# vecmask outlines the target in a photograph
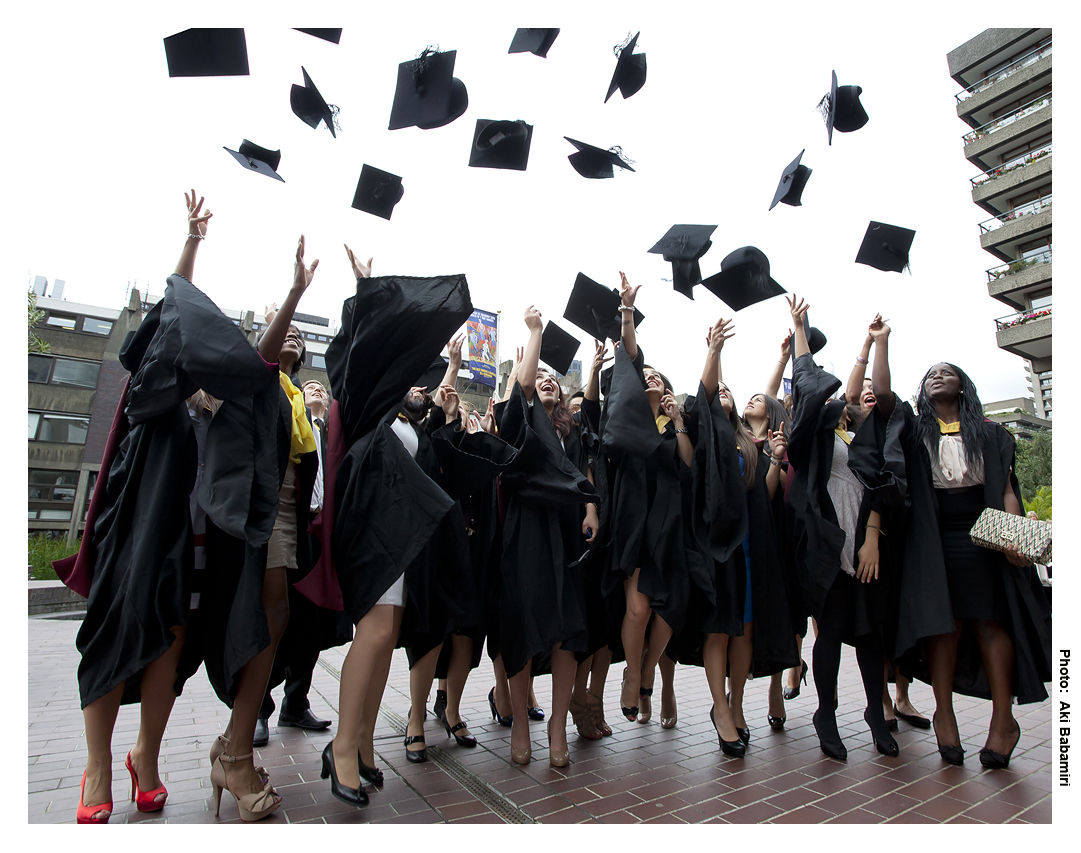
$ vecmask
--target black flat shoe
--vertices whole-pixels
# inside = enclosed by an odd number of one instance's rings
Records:
[[[874,726],[869,718],[869,712],[865,710],[864,715],[864,720],[869,726],[876,749],[881,754],[890,757],[897,757],[899,754],[899,748],[894,738],[889,734],[888,727],[886,732],[882,733],[876,733]]]
[[[269,737],[268,718],[259,717],[257,719],[252,742],[253,747],[263,747],[267,745],[269,741]]]
[[[911,715],[900,712],[894,703],[894,711],[895,715],[898,719],[903,720],[914,727],[922,729],[929,729],[932,721],[924,717],[916,715]]]
[[[980,750],[979,755],[982,766],[989,769],[1004,769],[1008,768],[1010,759],[1019,742],[1021,734],[1019,724],[1015,720],[1015,725],[1017,729],[1017,738],[1007,754],[1003,755],[992,750],[986,746]]]
[[[475,747],[477,743],[476,738],[471,735],[460,736],[456,733],[463,729],[467,729],[467,724],[461,721],[456,725],[452,727],[448,724],[444,715],[441,719],[449,737],[453,736],[456,743],[460,746],[470,748]]]
[[[782,691],[782,698],[787,701],[797,698],[800,694],[801,690],[800,684],[801,680],[804,686],[807,684],[806,676],[808,669],[807,663],[801,657],[801,663],[800,676],[797,680],[797,685],[793,688],[784,687]]]
[[[828,732],[825,738],[818,724],[818,712],[816,711],[811,719],[819,739],[821,751],[828,757],[841,761],[847,761],[847,750],[841,741],[834,722],[833,732]]]
[[[543,709],[539,707],[529,707],[527,710],[527,715],[530,720],[539,721],[543,721],[545,718],[545,713]]]
[[[294,727],[311,731],[320,731],[329,728],[331,724],[332,720],[323,720],[315,717],[310,708],[297,715],[291,715],[284,712],[279,713],[279,717],[277,723],[278,727]]]
[[[720,748],[725,755],[736,758],[744,758],[746,751],[746,745],[742,740],[730,741],[723,740],[718,730],[718,737]],[[710,719],[716,731],[715,714],[715,708],[711,707],[710,715]]]
[[[349,788],[341,784],[338,779],[335,766],[331,741],[324,749],[322,755],[321,779],[330,778],[332,795],[337,799],[345,803],[359,807],[369,803],[368,794],[361,788]]]
[[[493,720],[497,722],[502,726],[510,728],[513,722],[513,715],[509,715],[505,717],[499,715],[496,706],[494,698],[494,686],[488,696],[488,700]]]
[[[936,731],[935,733],[938,750],[942,759],[948,763],[955,766],[961,766],[964,761],[964,749],[959,745],[944,745],[939,739]]]
[[[427,761],[427,755],[426,748],[414,751],[408,749],[409,746],[416,743],[425,744],[425,737],[421,735],[419,736],[407,736],[404,740],[406,751],[407,761],[414,763],[422,763]]]
[[[435,702],[433,706],[432,712],[436,718],[442,721],[444,717],[445,711],[447,704],[447,696],[446,691],[437,689],[437,694]]]
[[[381,770],[374,767],[367,767],[360,757],[358,750],[358,764],[359,774],[363,779],[378,787],[382,787],[384,783],[384,776]]]
[[[773,730],[783,730],[786,722],[786,717],[775,717],[771,715],[767,715],[767,719],[770,727]]]

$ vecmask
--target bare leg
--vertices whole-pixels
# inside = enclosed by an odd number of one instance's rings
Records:
[[[176,639],[165,653],[145,669],[140,686],[141,703],[140,710],[140,726],[135,746],[131,751],[131,758],[140,790],[149,791],[162,786],[158,771],[158,760],[161,743],[168,720],[176,698],[175,687],[178,665],[186,634],[186,626],[175,626],[171,629]],[[167,797],[163,791],[155,798],[155,802],[163,802]]]
[[[957,629],[953,633],[937,635],[927,638],[927,648],[932,686],[936,702],[936,710],[933,720],[935,733],[939,741],[944,745],[960,746],[960,738],[954,713],[952,688],[956,666],[957,651],[960,635],[960,621],[956,623]]]
[[[534,691],[533,683],[535,678],[531,675],[529,679],[527,702],[527,708],[534,708],[539,707]]]
[[[529,727],[529,720],[527,714],[527,705],[529,689],[531,660],[527,660],[521,671],[509,678],[510,695],[513,720],[511,732],[511,741],[512,749],[521,751],[530,746]]]
[[[747,724],[743,712],[743,696],[745,686],[750,670],[753,653],[753,623],[744,623],[744,635],[736,637],[731,637],[728,644],[730,664],[729,679],[731,696],[730,701],[730,708],[734,725],[739,728],[746,728]]]
[[[621,628],[621,637],[627,662],[627,675],[620,698],[620,707],[637,708],[642,671],[641,664],[645,639],[645,632],[651,614],[650,601],[648,597],[638,591],[637,585],[640,569],[636,569],[633,575],[624,581],[626,608]]]
[[[348,788],[358,788],[360,784],[358,752],[366,765],[374,767],[374,729],[404,608],[391,605],[375,605],[357,624],[353,640],[343,665],[339,691],[339,725],[333,744],[334,763],[339,782]]]
[[[1009,753],[1017,738],[1017,725],[1012,713],[1012,691],[1015,663],[1015,654],[1012,639],[998,622],[987,620],[979,620],[975,623],[976,635],[992,696],[992,714],[986,746],[1001,754]]]
[[[245,665],[238,675],[238,683],[231,721],[230,743],[225,753],[231,756],[249,755],[234,762],[223,762],[229,789],[237,795],[262,792],[264,785],[255,770],[252,755],[254,730],[269,678],[278,644],[288,622],[289,610],[285,567],[273,567],[266,570],[263,586],[263,602],[270,634],[270,644]]]
[[[552,706],[548,724],[549,748],[558,752],[567,751],[566,725],[576,668],[574,653],[563,649],[558,645],[553,647],[551,652],[552,678]]]
[[[460,703],[469,674],[473,653],[473,641],[470,637],[462,635],[451,635],[451,652],[448,667],[448,678],[440,681],[441,688],[447,691],[447,702],[445,718],[452,728],[460,722]],[[458,732],[458,736],[465,737],[471,734],[467,728]]]
[[[584,704],[586,701],[586,695],[588,687],[588,678],[592,667],[593,657],[591,656],[578,664],[577,662],[571,697],[572,701],[575,705]]]
[[[662,722],[673,719],[676,715],[676,699],[674,691],[675,662],[663,652],[658,662],[662,680],[661,695],[661,718]]]
[[[493,661],[493,670],[495,682],[494,689],[494,699],[498,716],[505,717],[511,716],[511,699],[509,683],[502,660],[501,655],[497,654]]]
[[[607,645],[595,652],[592,658],[590,673],[589,691],[599,698],[603,698],[606,681],[613,655],[611,650]]]
[[[910,680],[898,672],[896,675],[895,692],[895,701],[897,709],[903,713],[913,716],[923,716],[915,708],[912,704],[909,695]]]
[[[94,805],[111,802],[111,775],[112,763],[111,740],[124,688],[122,683],[108,693],[86,706],[83,711],[88,754],[85,785],[83,791],[83,805]]]
[[[426,711],[426,702],[441,651],[441,646],[436,646],[415,662],[409,673],[411,707],[407,724],[407,737],[423,736]],[[415,743],[405,748],[411,752],[418,752],[426,748],[424,744]]]
[[[707,634],[704,639],[703,651],[704,667],[714,706],[715,726],[722,739],[731,742],[739,740],[725,693],[725,685],[728,651],[730,639],[727,634]]]

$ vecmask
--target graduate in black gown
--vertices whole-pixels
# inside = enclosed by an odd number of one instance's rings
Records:
[[[579,428],[564,405],[563,392],[554,374],[539,368],[542,328],[541,313],[531,306],[524,314],[530,333],[516,381],[499,426],[502,439],[519,451],[514,466],[500,476],[506,503],[500,598],[500,655],[510,682],[512,714],[511,756],[514,763],[527,764],[531,756],[527,709],[531,659],[549,652],[552,675],[552,707],[548,723],[549,763],[557,768],[569,764],[566,734],[566,721],[576,668],[575,655],[590,652],[585,597],[581,574],[573,565],[583,553],[585,544],[598,536],[597,495],[588,474],[574,463],[583,456],[576,448]],[[586,504],[584,517],[579,507]]]
[[[138,330],[128,335],[120,354],[121,364],[131,373],[114,420],[78,554],[55,566],[64,582],[88,598],[87,613],[75,642],[81,654],[78,678],[85,723],[88,756],[77,814],[78,823],[106,823],[111,813],[112,734],[120,704],[141,703],[140,727],[136,743],[126,761],[140,811],[156,811],[164,807],[167,794],[156,769],[160,744],[175,698],[197,664],[182,663],[193,590],[194,544],[188,498],[196,482],[198,448],[185,400],[202,388],[220,400],[246,396],[273,384],[275,376],[238,330],[191,281],[196,254],[212,215],[193,191],[187,201],[188,234],[175,272],[168,280],[164,298],[148,312]]]
[[[883,431],[885,464],[904,465],[908,513],[900,591],[896,649],[899,669],[931,683],[937,706],[932,720],[940,754],[947,763],[960,764],[965,760],[951,698],[954,693],[992,700],[992,714],[987,740],[980,752],[981,763],[987,768],[1005,768],[1022,734],[1012,714],[1012,698],[1023,704],[1047,699],[1044,683],[1052,678],[1050,611],[1036,569],[1012,547],[1001,553],[973,545],[968,532],[985,507],[1024,515],[1014,464],[1014,438],[1001,425],[985,420],[975,386],[961,369],[947,362],[935,363],[921,380],[915,413],[892,393],[888,357],[889,327],[883,323],[871,331],[876,343],[872,373],[876,420]]]

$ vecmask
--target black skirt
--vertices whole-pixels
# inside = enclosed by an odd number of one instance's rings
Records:
[[[973,544],[969,532],[985,507],[983,485],[957,489],[935,489],[939,513],[939,529],[953,614],[956,619],[970,619],[989,620],[1005,624],[1010,618],[1000,571],[996,568],[997,552]]]

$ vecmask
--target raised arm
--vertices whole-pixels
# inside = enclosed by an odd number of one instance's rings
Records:
[[[595,354],[591,366],[590,372],[584,394],[584,399],[592,401],[599,401],[599,374],[604,363],[612,360],[612,356],[608,356],[608,351],[604,342],[595,340]]]
[[[769,455],[770,467],[766,477],[766,483],[770,499],[775,496],[778,485],[783,485],[786,478],[785,473],[781,466],[787,446],[787,437],[784,432],[784,422],[779,425],[776,433],[771,430],[767,430],[767,439]]]
[[[524,354],[524,348],[520,347],[516,349],[516,356],[514,364],[509,374],[504,394],[500,403],[509,400],[513,388],[517,383],[517,379],[521,366]]]
[[[310,268],[304,266],[304,250],[305,238],[301,234],[295,258],[293,282],[285,299],[269,324],[259,343],[258,349],[261,356],[269,363],[277,362],[296,309],[302,296],[311,282],[319,262],[318,260],[313,261]]]
[[[517,380],[527,401],[533,398],[539,361],[542,332],[542,320],[541,313],[531,305],[526,309],[524,318],[530,335],[525,347],[522,360],[519,369]]]
[[[789,304],[792,319],[795,329],[795,347],[794,354],[796,358],[810,352],[805,327],[805,316],[809,308],[809,303],[805,303],[803,299],[798,298],[793,292],[790,299],[786,294],[786,300]]]
[[[195,259],[199,245],[205,237],[207,230],[207,222],[213,215],[208,208],[205,214],[199,215],[204,201],[204,197],[199,197],[197,203],[194,189],[192,189],[190,197],[185,192],[185,198],[188,216],[188,234],[185,240],[181,255],[175,270],[174,274],[180,275],[192,281]]]
[[[862,346],[861,350],[850,373],[846,387],[845,394],[846,402],[858,405],[863,391],[863,385],[866,375],[866,371],[869,360],[870,349],[873,343],[873,338],[869,331]],[[875,321],[881,321],[881,315],[876,315]]]
[[[888,341],[891,329],[879,316],[871,326],[869,332],[874,342],[875,353],[872,371],[872,390],[875,396],[876,402],[875,408],[884,416],[888,418],[895,408],[895,398],[891,388],[891,376],[888,359]]]
[[[765,394],[776,398],[782,382],[784,370],[789,360],[792,331],[790,328],[787,334],[781,343],[780,352],[780,357],[774,366],[767,380],[764,390]]]
[[[448,362],[446,371],[438,389],[432,394],[434,405],[443,406],[443,389],[445,385],[455,389],[459,370],[462,364],[462,350],[465,334],[460,332],[447,343],[448,353]]]
[[[637,351],[633,308],[636,295],[641,286],[630,286],[624,273],[621,270],[621,304],[620,308],[621,318],[621,336],[622,344],[628,357],[632,360],[637,356]]]
[[[707,354],[701,378],[701,382],[705,391],[707,399],[712,399],[717,394],[720,377],[720,358],[722,349],[726,340],[736,334],[732,330],[733,320],[720,319],[710,328],[707,334]]]

